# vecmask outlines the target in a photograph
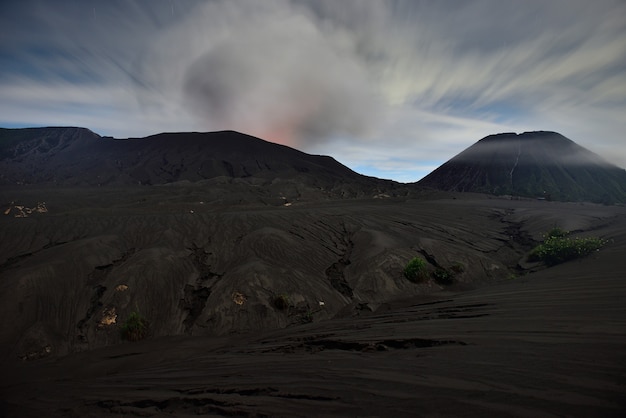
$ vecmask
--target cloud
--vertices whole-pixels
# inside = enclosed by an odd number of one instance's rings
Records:
[[[123,85],[103,85],[95,83],[88,83],[79,85],[69,82],[58,81],[54,83],[46,82],[37,82],[16,78],[1,87],[0,114],[5,121],[10,121],[10,126],[75,126],[86,127],[102,135],[112,135],[118,137],[142,136],[165,131],[176,131],[185,125],[187,131],[201,130],[195,119],[175,103],[160,102],[145,112],[138,104],[136,98],[136,90]],[[176,119],[177,126],[171,122]]]
[[[476,109],[494,101],[511,100],[530,107],[538,99],[547,99],[554,103],[572,99],[579,101],[586,99],[584,94],[589,93],[593,97],[607,75],[623,74],[626,65],[618,58],[626,55],[625,25],[622,20],[626,12],[624,5],[614,4],[611,13],[593,11],[593,4],[583,9],[579,3],[569,2],[567,7],[557,10],[547,6],[541,15],[532,8],[528,11],[499,7],[494,2],[476,1],[467,3],[472,6],[455,11],[449,10],[451,17],[443,17],[445,10],[429,11],[443,18],[433,23],[420,19],[422,10],[415,9],[415,27],[406,29],[408,41],[394,55],[386,67],[385,77],[382,81],[387,88],[390,100],[395,103],[419,102],[426,106],[441,106],[446,103],[462,100],[469,109]],[[569,20],[567,24],[555,25],[553,19],[561,20],[563,15]],[[623,90],[624,82],[615,81]]]
[[[266,1],[260,9],[257,2],[239,1],[237,10],[228,14],[228,21],[224,22],[224,8],[232,7],[231,3],[212,3],[210,8],[201,11],[208,29],[203,35],[206,41],[198,58],[189,60],[185,65],[183,88],[185,100],[199,117],[206,120],[207,126],[223,128],[235,127],[273,141],[298,146],[326,140],[336,134],[360,136],[366,134],[381,111],[375,83],[368,72],[365,63],[355,50],[356,46],[348,33],[329,24],[325,25],[307,9],[285,1]],[[220,25],[214,30],[213,19],[220,19]]]
[[[626,149],[623,145],[626,107],[626,5],[622,0],[585,1],[571,0],[511,2],[476,0],[459,3],[414,1],[252,0],[179,1],[175,0],[89,2],[22,0],[0,4],[0,122],[32,124],[83,124],[100,133],[121,136],[149,135],[161,131],[233,129],[316,153],[331,154],[340,161],[365,172],[417,180],[427,168],[445,161],[486,135],[508,131],[555,130],[622,166],[626,166]]]

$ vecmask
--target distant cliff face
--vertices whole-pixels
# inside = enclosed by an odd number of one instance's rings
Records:
[[[395,187],[395,183],[359,175],[328,156],[310,155],[291,148],[232,131],[205,133],[163,133],[145,138],[129,139],[117,139],[99,136],[86,128],[54,128],[0,129],[0,185],[45,184],[64,186],[85,185],[153,185],[184,181],[195,182],[217,178],[252,179],[264,181],[285,180],[324,190],[340,187],[337,193],[345,193],[357,195],[382,188]]]
[[[485,137],[444,164],[420,181],[418,185],[442,190],[544,198],[563,201],[589,201],[603,203],[626,202],[626,171],[605,161],[599,156],[557,133],[540,131],[520,134],[506,133]]]
[[[235,132],[195,133],[166,133],[139,139],[117,139],[102,137],[84,128],[33,128],[29,129],[4,129],[0,131],[0,163],[2,167],[2,183],[14,184],[19,183],[32,184],[39,183],[104,185],[109,184],[160,184],[184,180],[195,181],[223,176],[232,177],[248,177],[252,176],[269,177],[290,175],[296,173],[310,173],[354,178],[356,174],[329,157],[313,156],[285,147]]]

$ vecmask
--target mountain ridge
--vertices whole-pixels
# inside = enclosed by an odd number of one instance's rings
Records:
[[[420,186],[447,191],[484,193],[496,195],[511,195],[527,197],[538,197],[563,201],[589,201],[599,203],[626,203],[626,170],[612,164],[560,134],[549,131],[535,131],[520,133],[502,133],[485,137],[452,158],[418,182]]]
[[[356,191],[350,195],[366,193],[359,190],[395,187],[398,183],[358,174],[329,156],[308,154],[293,148],[234,131],[161,133],[142,138],[116,138],[99,135],[85,128],[69,127],[0,129],[0,184],[46,184],[66,186],[85,185],[97,186],[152,185],[173,183],[183,181],[197,182],[221,177],[233,179],[253,179],[266,182],[287,180],[326,190],[338,187],[342,184],[351,184]]]
[[[101,136],[86,128],[72,127],[46,127],[13,129],[0,128],[0,185],[108,186],[161,185],[185,181],[196,183],[222,178],[227,181],[242,180],[267,186],[281,181],[292,184],[293,196],[297,196],[305,189],[314,196],[320,196],[319,191],[333,197],[356,197],[392,195],[407,195],[416,190],[433,189],[449,192],[469,192],[564,201],[586,201],[609,204],[626,202],[626,170],[614,165],[562,135],[552,131],[508,132],[486,136],[450,159],[418,182],[405,184],[359,174],[329,156],[308,154],[293,148],[234,131],[200,132],[164,132],[141,138],[117,138]]]

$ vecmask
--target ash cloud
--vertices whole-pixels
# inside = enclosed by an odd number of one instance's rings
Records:
[[[327,140],[338,135],[364,135],[373,127],[381,110],[380,101],[374,82],[366,68],[366,64],[357,51],[357,40],[347,31],[329,21],[323,22],[306,7],[289,2],[279,1],[265,2],[262,11],[253,2],[237,2],[238,10],[232,11],[227,22],[222,21],[219,33],[206,33],[206,50],[185,68],[183,79],[183,91],[185,103],[205,123],[215,129],[237,129],[280,143],[299,146]],[[225,8],[227,3],[217,3],[212,8]],[[224,10],[220,10],[219,15],[224,16]]]

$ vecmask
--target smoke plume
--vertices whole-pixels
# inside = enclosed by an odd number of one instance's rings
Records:
[[[378,95],[364,61],[358,52],[358,40],[339,24],[328,20],[320,22],[320,15],[301,4],[285,1],[271,1],[263,2],[240,1],[212,3],[198,10],[190,19],[202,19],[196,45],[190,45],[188,53],[178,59],[183,61],[181,68],[183,102],[207,129],[237,129],[272,141],[294,146],[323,141],[336,136],[363,135],[373,126],[380,112]]]

